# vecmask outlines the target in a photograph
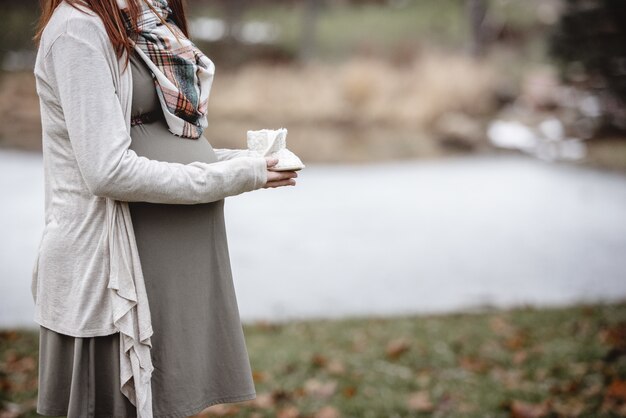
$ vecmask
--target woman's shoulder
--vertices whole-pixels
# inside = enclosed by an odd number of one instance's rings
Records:
[[[43,32],[42,31],[41,44],[42,52],[46,53],[53,44],[56,39],[63,35],[75,37],[88,44],[96,48],[100,48],[104,49],[108,48],[110,41],[104,25],[100,17],[88,7],[77,4],[74,6],[63,0],[54,11]]]

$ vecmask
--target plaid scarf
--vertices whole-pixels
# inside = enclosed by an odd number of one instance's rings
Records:
[[[155,77],[154,81],[157,92],[169,130],[176,135],[193,139],[199,138],[207,124],[206,115],[209,95],[215,70],[213,62],[186,37],[172,19],[172,11],[166,0],[140,0],[141,7],[136,29],[132,24],[125,0],[118,0],[127,32],[139,35],[134,39],[135,49],[148,65]],[[151,5],[172,30],[162,23],[158,16],[146,3]]]

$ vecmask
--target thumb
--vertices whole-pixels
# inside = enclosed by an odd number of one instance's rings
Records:
[[[277,164],[279,159],[275,157],[266,157],[267,165],[267,167],[271,167],[276,165]]]

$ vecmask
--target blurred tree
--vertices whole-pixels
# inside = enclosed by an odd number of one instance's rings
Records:
[[[550,52],[562,65],[562,75],[566,81],[595,91],[606,98],[603,100],[610,123],[622,129],[626,129],[626,6],[624,0],[567,0],[562,14],[550,37]]]
[[[486,0],[466,0],[466,8],[471,31],[471,39],[470,52],[475,56],[480,56],[484,52],[486,37],[486,33],[484,24],[487,12],[487,5]]]
[[[224,16],[227,28],[227,37],[232,40],[235,39],[240,28],[242,17],[244,13],[245,7],[245,0],[230,0],[222,3],[222,7],[224,8]]]
[[[302,26],[300,50],[299,54],[301,60],[308,60],[315,55],[317,19],[318,20],[320,6],[321,0],[303,0]]]
[[[2,0],[0,11],[0,68],[5,64],[5,59],[10,52],[34,50],[34,45],[31,38],[34,33],[39,13],[39,9],[35,1]]]

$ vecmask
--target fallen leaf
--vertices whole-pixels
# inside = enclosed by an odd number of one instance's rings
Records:
[[[0,331],[0,340],[14,341],[20,338],[20,336],[18,332],[14,330],[8,330],[4,331]]]
[[[326,370],[328,370],[330,374],[339,375],[343,375],[346,371],[345,365],[340,361],[335,359],[333,359],[328,362],[326,366]]]
[[[408,338],[404,337],[400,337],[393,340],[388,343],[386,349],[386,353],[387,357],[394,359],[398,358],[407,351],[409,350],[410,346],[410,342]]]
[[[606,396],[610,398],[619,400],[626,401],[626,381],[618,379],[614,379],[608,387],[606,392]]]
[[[12,391],[13,384],[12,383],[8,378],[4,378],[0,379],[0,393],[8,393]]]
[[[203,416],[205,415],[209,417],[221,417],[234,415],[238,413],[240,409],[237,405],[221,404],[217,404],[209,407],[202,411],[199,415]]]
[[[516,366],[521,364],[527,359],[528,355],[527,351],[523,350],[519,350],[521,351],[516,351],[513,355],[513,362]]]
[[[505,339],[504,344],[505,347],[511,350],[518,350],[526,346],[528,342],[528,333],[524,330],[519,330],[509,337]]]
[[[581,382],[577,380],[569,380],[571,381],[566,381],[561,384],[561,392],[567,394],[577,394],[580,392],[581,386]]]
[[[424,412],[428,412],[433,410],[434,408],[429,392],[425,390],[421,390],[409,394],[407,401],[408,410],[409,409],[413,411]]]
[[[320,380],[312,378],[307,380],[304,385],[304,390],[307,395],[314,397],[318,399],[326,399],[332,396],[336,392],[337,386],[337,381],[333,381],[321,382]]]
[[[284,374],[289,374],[293,372],[298,369],[299,365],[298,363],[294,362],[290,362],[284,365],[283,364],[282,370]]]
[[[276,415],[277,418],[297,418],[300,416],[300,412],[298,408],[292,405],[290,405],[279,410]]]
[[[256,328],[266,331],[270,331],[274,332],[279,331],[283,328],[282,324],[280,324],[273,322],[265,320],[258,320],[254,322],[255,329]]]
[[[314,418],[338,418],[341,416],[338,410],[335,408],[331,406],[324,406],[314,414]]]
[[[274,397],[272,393],[265,392],[263,393],[257,393],[256,398],[249,401],[249,405],[253,407],[260,408],[270,408],[274,407],[275,403]]]
[[[326,357],[318,353],[314,353],[311,358],[311,362],[314,366],[318,367],[322,367],[326,365],[328,361]]]
[[[20,373],[34,371],[36,367],[37,363],[34,357],[28,356],[19,357],[17,354],[12,352],[8,359],[6,359],[5,370],[10,374]]]
[[[547,403],[543,402],[538,404],[530,403],[517,400],[511,400],[509,407],[511,414],[511,418],[540,418],[546,416],[550,411]]]
[[[481,373],[487,370],[489,366],[486,361],[477,357],[464,356],[459,359],[459,365],[466,370],[470,371],[475,372]]]
[[[292,393],[286,390],[282,389],[276,389],[272,391],[272,395],[274,400],[274,402],[279,403],[277,402],[282,402],[290,400],[293,398]]]
[[[617,348],[622,350],[626,350],[626,322],[621,322],[606,329],[600,334],[603,341],[608,345],[614,348]]]
[[[355,386],[346,386],[342,391],[343,396],[349,398],[354,397],[357,391],[357,390]]]
[[[252,374],[254,382],[257,383],[263,382],[267,380],[269,376],[268,372],[260,371],[255,370]]]

